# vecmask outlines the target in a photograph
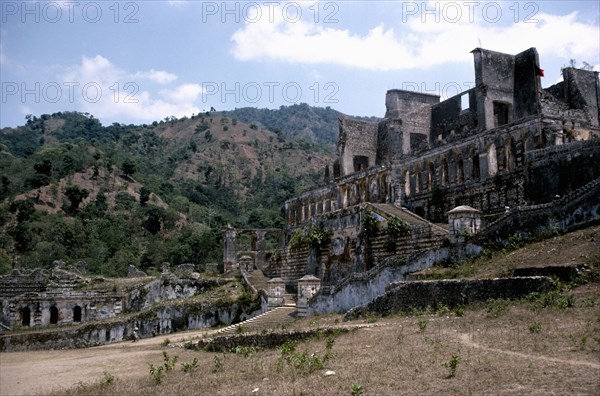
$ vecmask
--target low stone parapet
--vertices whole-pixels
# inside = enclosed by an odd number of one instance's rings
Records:
[[[517,299],[534,292],[542,292],[550,290],[554,284],[551,278],[540,276],[527,277],[498,278],[488,279],[468,279],[458,280],[454,279],[442,280],[404,281],[391,283],[386,289],[386,293],[367,304],[350,310],[346,315],[347,319],[359,317],[368,312],[372,312],[384,315],[388,315],[399,312],[405,312],[415,309],[436,308],[442,305],[450,307],[467,305],[474,302],[485,301],[491,299]]]

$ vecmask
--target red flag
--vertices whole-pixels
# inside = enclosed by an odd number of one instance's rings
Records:
[[[544,70],[540,68],[537,65],[536,68],[536,74],[541,77],[544,77]]]

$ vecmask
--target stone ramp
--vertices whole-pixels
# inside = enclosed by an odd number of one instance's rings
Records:
[[[296,308],[294,304],[293,306],[287,306],[277,307],[257,316],[247,320],[221,329],[215,333],[216,336],[231,335],[241,332],[259,332],[263,330],[282,329],[285,325],[294,321],[296,317]]]
[[[391,204],[373,203],[369,203],[378,213],[387,218],[393,216],[394,216],[404,221],[410,225],[414,225],[429,226],[434,234],[443,235],[448,235],[448,229],[434,223],[432,223],[410,211],[408,209]]]

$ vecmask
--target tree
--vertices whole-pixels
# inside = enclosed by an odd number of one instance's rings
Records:
[[[63,210],[69,214],[75,215],[79,210],[79,206],[84,199],[88,197],[89,191],[76,185],[70,185],[66,187],[64,194],[69,199],[70,203],[69,206],[63,205]]]
[[[143,186],[142,186],[140,190],[140,204],[141,206],[145,206],[148,201],[149,201],[151,193],[151,191],[147,188]]]
[[[10,181],[6,176],[2,176],[0,179],[0,201],[4,200],[9,194]]]
[[[40,162],[36,162],[33,167],[34,169],[37,174],[45,175],[49,177],[51,176],[52,167],[52,163],[49,159],[44,159],[44,160]]]
[[[143,223],[144,228],[149,232],[153,234],[160,232],[161,228],[166,216],[164,209],[154,206],[150,206],[146,211],[147,218]]]
[[[127,158],[128,159],[125,159],[121,166],[121,170],[125,176],[129,176],[136,172],[137,165],[135,161],[131,159]]]
[[[30,200],[18,200],[20,201],[15,201],[11,204],[9,209],[11,213],[16,213],[16,218],[18,223],[22,223],[30,220],[35,212],[34,203]]]

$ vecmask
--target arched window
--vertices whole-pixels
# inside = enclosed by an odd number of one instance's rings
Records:
[[[73,309],[73,322],[81,322],[82,318],[82,310],[80,306],[76,305]]]
[[[57,324],[58,322],[58,311],[57,307],[53,305],[53,306],[50,307],[50,324]]]

